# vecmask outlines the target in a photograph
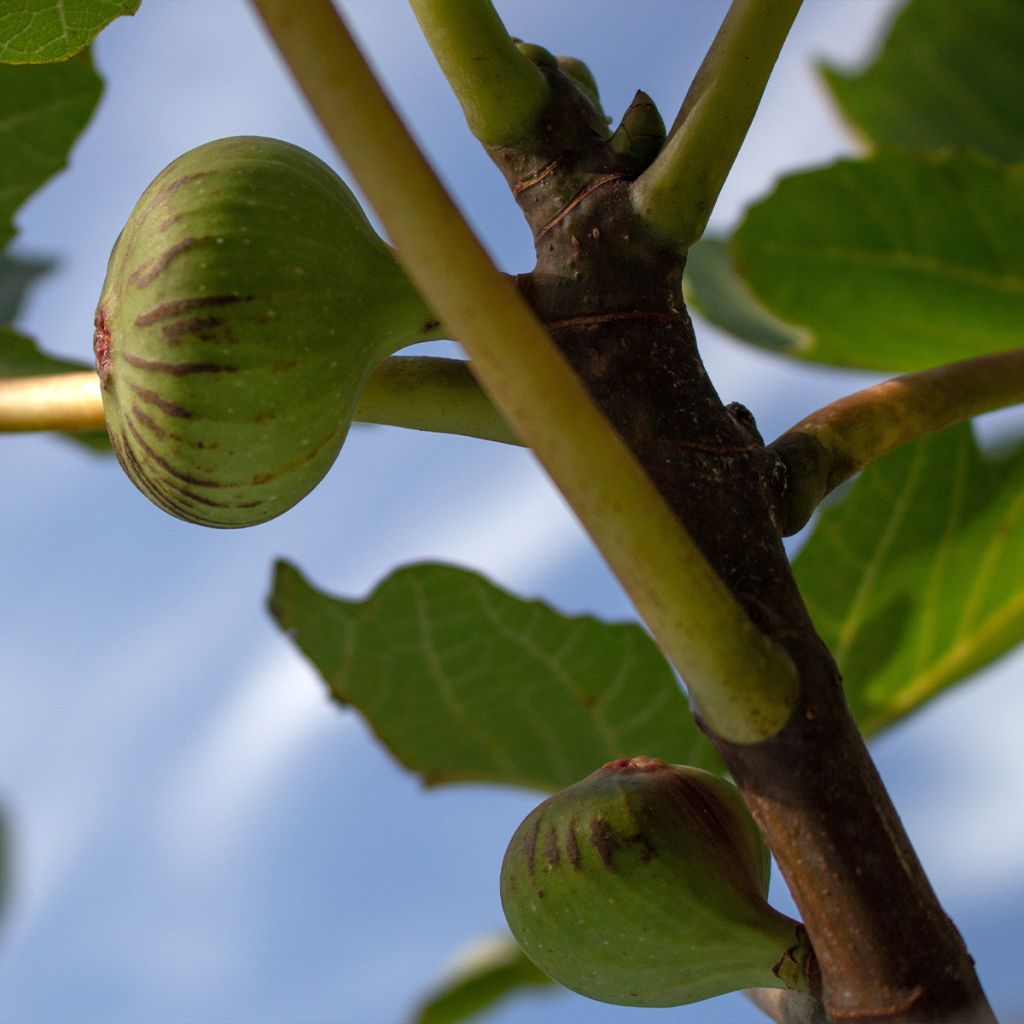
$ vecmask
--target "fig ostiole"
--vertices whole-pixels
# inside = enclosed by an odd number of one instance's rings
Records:
[[[205,144],[172,161],[142,194],[113,249],[97,310],[94,346],[108,431],[120,463],[139,488],[165,511],[188,521],[221,528],[255,525],[281,514],[304,497],[328,471],[342,446],[364,383],[377,366],[397,349],[436,336],[438,325],[345,184],[324,162],[296,146],[268,138],[232,137]]]
[[[766,901],[770,867],[768,852],[736,786],[710,773],[647,757],[610,762],[577,784],[550,797],[527,816],[511,840],[501,870],[501,898],[510,929],[530,959],[546,973],[570,989],[602,1002],[639,1006],[679,1006],[743,988],[775,987],[808,991],[812,956],[803,925],[772,908]]]

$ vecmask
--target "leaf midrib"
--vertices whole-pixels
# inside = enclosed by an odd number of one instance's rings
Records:
[[[979,286],[1000,294],[1024,294],[1024,277],[1016,274],[998,275],[957,264],[952,264],[913,253],[880,252],[830,244],[812,248],[770,241],[759,248],[767,255],[796,258],[819,265],[824,261],[872,270],[896,270],[925,275],[945,281]]]

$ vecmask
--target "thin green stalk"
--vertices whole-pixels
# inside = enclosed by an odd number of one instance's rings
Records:
[[[790,428],[770,446],[790,465],[789,486],[793,502],[801,506],[802,524],[826,494],[869,464],[900,447],[950,425],[995,410],[1024,402],[1024,348],[950,364],[889,380],[844,397],[812,413]],[[509,444],[523,443],[479,386],[466,360],[398,355],[387,359],[371,376],[358,402],[354,421],[472,437]],[[0,432],[103,430],[104,418],[98,378],[90,371],[34,377],[0,379]]]
[[[370,377],[358,402],[353,419],[360,422],[397,426],[424,431],[448,433],[512,444],[521,443],[475,380],[466,361],[434,357],[400,356],[387,359]],[[0,379],[0,432],[103,430],[105,425],[99,378],[91,371],[55,375],[26,378]]]
[[[802,0],[734,0],[686,96],[661,153],[633,185],[633,200],[637,209],[658,233],[685,252],[702,236],[715,203],[756,112],[769,77],[799,9]]]
[[[402,264],[429,304],[467,350],[479,380],[507,421],[536,453],[602,551],[662,647],[683,676],[709,727],[734,743],[754,742],[777,733],[788,719],[796,699],[796,670],[787,653],[754,625],[676,519],[509,280],[500,274],[453,204],[385,96],[337,12],[327,0],[253,0],[256,7],[327,132],[388,230]]]
[[[1024,347],[901,376],[848,395],[812,413],[790,428],[771,445],[788,466],[790,511],[786,533],[792,533],[804,525],[815,507],[831,490],[869,464],[900,447],[950,425],[1004,407],[1024,402]]]
[[[534,128],[547,102],[549,90],[542,73],[515,45],[489,0],[409,0],[426,39],[462,107],[471,132],[484,146],[510,145]]]
[[[0,432],[64,431],[104,430],[104,417],[98,376],[92,371],[84,371],[43,376],[0,379]]]
[[[408,356],[390,358],[381,365],[369,380],[356,408],[355,420],[427,431],[454,434],[511,444],[521,443],[474,378],[468,362],[459,359]]]

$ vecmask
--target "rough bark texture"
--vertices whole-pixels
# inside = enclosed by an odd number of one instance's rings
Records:
[[[812,627],[782,546],[786,501],[785,468],[764,445],[747,410],[723,405],[704,370],[681,295],[682,257],[654,237],[632,209],[628,187],[639,169],[607,145],[607,129],[587,98],[556,71],[548,71],[555,100],[537,133],[512,147],[491,150],[534,231],[538,263],[518,284],[570,362],[715,568],[759,627],[785,645],[800,671],[801,695],[797,710],[780,736],[755,745],[732,745],[712,735],[758,821],[797,902],[814,945],[822,977],[822,1002],[835,1021],[984,1021],[992,1018],[961,937],[936,900],[846,706],[836,665]]]

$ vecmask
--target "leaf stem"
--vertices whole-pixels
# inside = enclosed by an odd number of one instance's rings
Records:
[[[769,77],[799,8],[802,0],[734,0],[691,85],[660,154],[632,186],[635,207],[659,234],[675,243],[683,253],[701,237],[718,196],[755,115]]]
[[[41,376],[8,378],[0,379],[0,432],[63,431],[80,432],[105,428],[98,376],[90,370]]]
[[[872,462],[909,443],[952,424],[991,411],[1024,402],[1024,347],[897,377],[846,396],[815,411],[786,431],[771,446],[787,465],[789,480],[786,534],[795,532],[804,525],[817,505],[833,489]]]
[[[499,273],[430,168],[381,89],[338,14],[328,0],[252,0],[335,145],[386,226],[406,270],[431,307],[466,348],[479,380],[510,424],[538,456],[600,548],[668,657],[681,673],[710,728],[739,744],[775,735],[787,721],[796,698],[796,670],[787,653],[755,626],[678,521],[509,280]]]
[[[494,407],[472,375],[468,361],[415,355],[386,359],[371,376],[359,400],[353,417],[355,421],[467,436],[509,444],[519,444],[518,438]],[[103,430],[105,425],[99,380],[93,371],[24,378],[0,379],[0,432]]]
[[[511,444],[521,444],[516,434],[506,422],[474,378],[468,361],[435,357],[406,356],[388,358],[372,375],[358,402],[354,417],[356,421],[403,427],[417,430],[453,434]]]
[[[515,45],[489,0],[410,0],[410,4],[428,43],[462,107],[471,132],[485,146],[501,146],[513,143],[533,129],[547,103],[549,90],[542,73]]]

